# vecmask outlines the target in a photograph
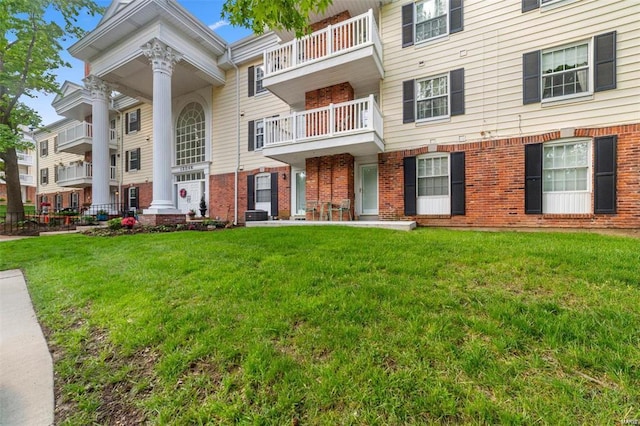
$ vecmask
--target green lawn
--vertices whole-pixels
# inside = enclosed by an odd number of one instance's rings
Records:
[[[373,229],[314,228],[241,229],[218,232],[185,232],[127,235],[113,238],[76,235],[45,237],[0,243],[0,269],[23,268],[41,322],[47,327],[60,389],[57,418],[65,424],[115,423],[119,418],[157,424],[415,424],[613,424],[640,419],[640,239],[587,234],[557,233],[500,233],[420,229],[411,233]]]

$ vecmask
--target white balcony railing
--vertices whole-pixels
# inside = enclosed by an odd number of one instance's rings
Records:
[[[382,52],[381,42],[372,10],[345,21],[332,25],[306,36],[268,50],[264,52],[265,77],[283,71],[349,51],[372,43],[377,47],[378,52]]]
[[[66,166],[60,166],[57,168],[58,178],[57,182],[62,183],[69,181],[81,179],[91,179],[93,170],[92,163],[85,162],[81,164],[77,164]],[[116,166],[110,166],[110,180],[116,180]]]
[[[19,164],[24,165],[30,166],[34,164],[34,156],[21,152],[17,152],[17,160]]]
[[[34,181],[34,177],[32,175],[24,174],[20,174],[19,177],[21,185],[33,185],[35,180]]]
[[[65,129],[58,134],[58,150],[64,150],[65,145],[71,144],[81,139],[85,138],[92,139],[93,135],[93,130],[92,123],[82,122]],[[116,129],[109,129],[109,140],[111,144],[116,142]]]
[[[375,131],[382,139],[383,135],[383,125],[382,114],[372,95],[367,98],[336,104],[332,104],[326,107],[295,113],[289,116],[265,118],[265,147],[281,144],[300,142],[316,138],[339,137],[363,131]]]

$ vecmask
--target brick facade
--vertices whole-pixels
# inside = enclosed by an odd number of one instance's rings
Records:
[[[355,195],[354,168],[354,157],[347,153],[338,155],[310,158],[306,160],[306,201],[318,201],[322,203],[330,202],[334,204],[339,204],[341,200],[346,199],[351,200],[352,210],[354,205]],[[307,212],[307,219],[311,221],[313,213]],[[339,220],[339,218],[334,217],[333,220]],[[346,212],[343,216],[348,217]]]
[[[238,172],[238,214],[237,223],[245,223],[245,213],[248,207],[247,190],[247,176],[263,173],[278,173],[278,212],[271,212],[272,216],[276,216],[282,219],[289,219],[291,212],[291,179],[292,179],[290,167],[265,168]],[[226,173],[228,174],[213,175],[209,177],[209,213],[210,217],[231,222],[234,222],[234,217],[235,173]]]
[[[458,216],[438,215],[421,215],[409,217],[404,216],[404,200],[403,196],[404,182],[403,157],[428,153],[427,146],[411,150],[379,154],[379,217],[385,220],[412,219],[426,226],[495,227],[613,228],[640,228],[640,124],[604,128],[575,129],[574,137],[589,137],[617,135],[617,212],[613,214],[525,214],[524,207],[525,192],[524,165],[524,145],[552,141],[560,138],[560,132],[524,137],[493,140],[463,144],[438,146],[438,152],[451,152],[464,151],[466,156],[465,168],[466,214]],[[591,208],[593,212],[593,195]]]
[[[347,82],[342,83],[331,86],[310,91],[305,93],[305,109],[308,110],[327,106],[333,103],[334,104],[350,101],[354,99],[354,91],[352,86]]]

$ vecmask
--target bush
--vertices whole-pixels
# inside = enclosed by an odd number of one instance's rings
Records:
[[[122,228],[121,218],[117,217],[119,218],[114,218],[107,221],[107,225],[109,229],[114,230],[118,230]]]

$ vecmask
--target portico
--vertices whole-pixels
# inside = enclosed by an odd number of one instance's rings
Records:
[[[152,202],[142,213],[152,215],[178,215],[184,213],[177,208],[176,181],[175,132],[177,116],[181,112],[175,107],[184,104],[183,99],[198,97],[208,125],[201,143],[210,148],[211,107],[211,87],[224,85],[225,73],[217,66],[218,60],[225,52],[225,42],[176,3],[153,0],[113,2],[98,26],[69,49],[70,53],[87,64],[87,77],[84,83],[91,93],[93,133],[93,160],[92,205],[109,204],[109,133],[110,95],[112,90],[145,103],[152,103],[152,132],[147,131],[146,140],[152,142]],[[211,149],[207,147],[205,155],[194,160],[193,167],[208,169]],[[111,109],[111,114],[122,112]]]

